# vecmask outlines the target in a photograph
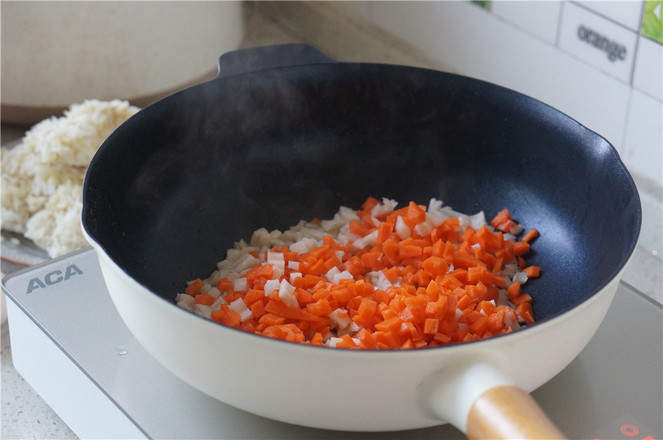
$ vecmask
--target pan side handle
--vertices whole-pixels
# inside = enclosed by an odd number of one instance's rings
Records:
[[[527,440],[539,439],[552,440],[565,438],[549,419],[533,398],[513,379],[511,371],[505,364],[500,356],[483,351],[447,360],[446,364],[425,379],[421,385],[422,403],[425,411],[430,411],[429,415],[450,423],[467,434],[470,440],[488,439]]]
[[[474,401],[467,418],[466,431],[469,440],[490,439],[564,439],[565,437],[550,420],[531,396],[520,388],[512,385],[500,385],[487,390]]]
[[[220,56],[218,66],[219,72],[217,78],[274,68],[312,64],[329,63],[337,63],[338,61],[331,58],[309,45],[296,43],[283,44],[242,49],[226,53]]]

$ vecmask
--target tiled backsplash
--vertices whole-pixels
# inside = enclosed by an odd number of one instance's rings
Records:
[[[630,83],[638,40],[635,32],[619,23],[609,20],[589,9],[577,4],[570,3],[565,5],[562,18],[560,21],[558,46],[562,50],[625,83]]]

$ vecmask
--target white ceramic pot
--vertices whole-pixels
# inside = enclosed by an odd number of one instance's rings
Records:
[[[221,56],[219,78],[151,106],[125,123],[103,145],[88,170],[83,198],[83,228],[98,255],[104,278],[116,308],[135,337],[161,364],[197,389],[238,408],[284,422],[326,429],[365,431],[403,430],[451,423],[473,438],[562,438],[528,394],[560,372],[580,353],[595,333],[610,306],[623,271],[638,239],[641,215],[636,188],[614,150],[605,140],[549,107],[506,90],[466,78],[410,68],[335,62],[307,45],[286,45],[238,51]],[[280,341],[233,329],[199,317],[173,304],[174,288],[206,270],[230,241],[258,229],[250,221],[272,230],[350,202],[369,193],[396,192],[408,181],[406,201],[441,190],[453,201],[476,196],[478,205],[502,209],[507,200],[545,224],[537,249],[550,284],[538,286],[548,315],[529,327],[488,339],[433,348],[385,351],[333,349]],[[171,125],[172,115],[193,116],[190,124]],[[122,152],[136,152],[139,157],[132,169]],[[559,179],[540,186],[542,169]],[[402,147],[403,132],[415,147]],[[482,184],[495,178],[488,191]],[[449,184],[456,192],[443,191]],[[592,152],[592,160],[581,159]]]
[[[242,6],[240,1],[220,1],[216,2],[2,2],[2,122],[34,123],[50,115],[58,115],[71,104],[88,99],[127,99],[140,107],[174,91],[216,76],[215,64],[219,54],[238,48],[243,36]]]

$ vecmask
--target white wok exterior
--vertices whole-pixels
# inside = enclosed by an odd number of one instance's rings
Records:
[[[561,371],[577,356],[595,334],[611,303],[619,283],[621,273],[598,293],[561,316],[512,334],[483,341],[434,349],[371,352],[314,347],[268,339],[222,326],[194,315],[156,296],[124,273],[92,239],[88,238],[96,250],[108,290],[119,313],[130,330],[147,351],[168,369],[187,383],[221,401],[252,413],[294,424],[335,430],[378,431],[413,429],[450,422],[463,431],[470,406],[478,395],[495,385],[512,383],[529,392],[542,385]]]

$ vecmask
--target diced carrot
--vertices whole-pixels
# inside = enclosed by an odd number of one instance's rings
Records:
[[[265,307],[265,312],[289,319],[292,319],[308,321],[320,321],[322,318],[308,311],[295,307],[291,307],[280,301],[273,300],[269,300]]]
[[[230,291],[223,297],[226,302],[230,303],[238,299],[243,297],[242,293],[238,291]]]
[[[317,260],[324,260],[330,257],[331,253],[330,254],[331,249],[329,245],[322,245],[309,251],[308,254],[311,257]]]
[[[421,247],[414,245],[402,245],[399,247],[398,254],[399,258],[405,259],[422,256],[423,252]]]
[[[344,334],[346,335],[341,336],[341,341],[337,342],[336,344],[336,348],[359,348],[358,346],[349,334]]]
[[[463,233],[461,236],[460,240],[464,242],[471,242],[475,234],[476,234],[476,230],[472,227],[468,227]]]
[[[255,332],[257,328],[256,323],[254,320],[249,320],[245,322],[240,324],[240,328],[244,331],[251,333]]]
[[[422,262],[422,267],[430,277],[434,278],[440,275],[446,274],[449,268],[448,264],[442,257],[432,255]]]
[[[314,261],[314,263],[309,267],[308,272],[309,275],[318,276],[322,275],[328,271],[326,270],[325,269],[325,260],[312,257]]]
[[[363,298],[357,310],[357,314],[352,318],[355,323],[360,327],[369,328],[371,327],[374,321],[375,315],[377,311],[377,302],[369,298]]]
[[[231,310],[227,304],[223,304],[219,310],[215,310],[211,312],[211,319],[231,327],[239,328],[241,322],[241,318],[239,314]]]
[[[512,302],[517,306],[524,303],[533,301],[532,300],[532,298],[529,294],[525,293],[524,293],[512,299]]]
[[[344,269],[348,271],[352,274],[354,278],[356,278],[364,273],[364,265],[361,259],[355,255],[343,263]]]
[[[299,287],[295,284],[297,288],[295,292],[296,298],[297,298],[297,302],[300,306],[304,306],[313,302],[314,302],[314,300],[312,294],[307,290],[303,288]],[[297,279],[303,279],[301,277]]]
[[[464,288],[468,295],[472,297],[473,303],[477,303],[488,299],[489,289],[485,284],[480,281],[474,285],[468,285]]]
[[[523,242],[514,242],[513,245],[513,254],[516,256],[521,256],[529,252],[530,251],[530,247],[529,243]]]
[[[380,244],[384,243],[391,235],[394,225],[390,223],[384,222],[383,221],[378,228],[378,230],[377,243]]]
[[[501,211],[490,221],[491,225],[497,228],[498,226],[499,225],[503,224],[509,220],[511,220],[511,216],[509,211],[506,208]]]
[[[503,308],[499,307],[500,308],[496,308],[494,312],[488,315],[488,321],[487,330],[491,331],[494,334],[498,333],[499,331],[503,329],[505,325],[504,320],[505,312]]]
[[[361,215],[361,220],[364,224],[370,230],[374,228],[377,228],[378,224],[375,223],[372,216],[371,217],[370,213],[366,213],[366,214]]]
[[[212,305],[216,300],[212,295],[204,293],[199,293],[201,294],[196,295],[194,300],[195,304],[207,305],[208,306]]]
[[[516,281],[511,284],[507,289],[507,293],[508,297],[513,299],[521,294],[521,283]]]
[[[394,261],[399,261],[398,253],[400,246],[398,242],[395,239],[391,238],[381,244],[382,251],[387,257]]]
[[[331,292],[331,295],[334,300],[336,300],[339,305],[347,303],[353,296],[352,292],[349,288],[340,286],[339,287],[333,288]]]
[[[399,348],[402,349],[412,349],[414,348],[414,344],[411,338],[406,340],[401,344]]]
[[[450,319],[440,320],[439,332],[451,337],[455,336],[458,332],[459,328],[459,324],[456,320]]]
[[[439,325],[439,319],[431,318],[427,318],[424,322],[424,328],[423,333],[426,334],[433,334],[437,333]]]
[[[305,337],[301,331],[296,325],[292,324],[277,324],[266,327],[261,334],[265,336],[289,341],[294,342],[305,342]]]
[[[465,309],[470,306],[473,302],[471,295],[465,294],[458,300],[457,307],[461,310]]]
[[[306,305],[307,311],[317,316],[324,317],[328,316],[333,310],[328,300],[324,299],[320,299],[313,303]]]
[[[517,226],[517,224],[512,220],[510,219],[496,226],[497,229],[504,232],[510,232],[513,228]]]
[[[244,303],[248,306],[250,306],[256,302],[264,298],[264,294],[265,294],[264,290],[256,289],[249,289],[247,293],[245,294],[244,299]]]
[[[526,233],[522,236],[521,241],[528,243],[539,236],[539,232],[536,228],[532,228]]]
[[[533,324],[534,322],[532,307],[530,302],[524,302],[517,306],[517,312],[527,324]]]
[[[363,203],[361,208],[364,213],[370,213],[370,212],[374,207],[380,203],[379,200],[373,197],[368,197]]]
[[[413,220],[415,225],[424,222],[426,219],[426,212],[425,207],[420,206],[411,201],[408,206],[407,213],[407,217]]]
[[[378,270],[383,266],[381,261],[382,257],[382,252],[376,251],[371,251],[373,252],[368,252],[361,255],[361,260],[364,265],[374,271]]]
[[[264,265],[259,265],[252,268],[245,276],[246,277],[248,286],[252,287],[258,278],[272,279],[274,270],[272,264],[262,264]]]
[[[230,291],[233,287],[233,282],[225,278],[221,278],[217,283],[217,289],[223,292],[224,291]]]
[[[449,336],[443,333],[436,333],[433,339],[433,340],[442,344],[447,344],[451,342],[453,340]]]
[[[190,294],[188,295],[194,296],[200,292],[205,283],[200,279],[198,278],[189,284],[185,289],[185,293]]]
[[[481,266],[485,264],[474,256],[464,252],[458,251],[453,256],[453,261],[454,267],[466,269],[472,267]]]
[[[286,322],[286,317],[281,316],[271,313],[266,313],[261,316],[258,322],[263,325],[269,327],[269,326],[280,325]]]
[[[367,328],[362,328],[356,333],[355,337],[360,340],[362,348],[368,349],[372,349],[376,348],[376,341],[372,331],[365,329]]]
[[[395,266],[393,266],[382,269],[382,271],[386,278],[392,283],[396,283],[398,280],[400,276],[401,272],[399,268]]]
[[[468,268],[467,274],[469,282],[477,283],[475,282],[482,282],[485,284],[493,284],[499,287],[502,287],[506,285],[506,279],[497,274],[487,270],[486,266],[476,266]]]
[[[429,300],[429,304],[435,304],[435,300],[436,302],[441,292],[441,288],[439,284],[435,280],[431,280],[428,284],[425,290],[426,294],[427,295]]]
[[[303,285],[302,287],[306,289],[314,289],[315,286],[322,281],[324,281],[325,280],[321,277],[307,273],[302,277],[303,279]]]
[[[488,327],[488,322],[489,324],[488,318],[485,316],[480,316],[479,318],[475,320],[471,325],[470,323],[470,331],[475,334],[479,336],[483,336],[484,333]]]
[[[532,278],[539,277],[541,268],[538,266],[529,266],[522,270],[529,277],[527,278]]]
[[[310,341],[311,344],[319,346],[323,344],[324,338],[323,340],[323,335],[319,332],[315,332]]]
[[[394,332],[398,330],[403,322],[399,315],[388,319],[386,319],[376,324],[375,323],[375,328],[380,331],[385,332]]]
[[[337,267],[341,264],[341,260],[339,259],[337,255],[334,254],[325,260],[324,265],[325,273],[333,268]]]
[[[249,307],[252,313],[255,318],[259,318],[265,314],[265,306],[263,302],[261,301],[256,301],[250,306]]]
[[[496,307],[494,303],[490,301],[486,301],[484,300],[479,303],[476,308],[480,311],[487,316],[493,314],[495,311]]]
[[[322,237],[322,244],[301,255],[289,249],[289,244],[276,246],[268,251],[281,253],[286,264],[283,276],[293,287],[297,304],[292,308],[280,287],[265,297],[264,285],[275,276],[274,265],[267,263],[267,251],[261,257],[262,262],[244,273],[248,290],[234,291],[234,282],[224,277],[215,284],[227,303],[241,298],[253,314],[242,323],[240,315],[224,304],[212,312],[212,319],[225,325],[273,338],[314,345],[328,345],[328,337],[334,337],[335,347],[354,349],[409,349],[475,340],[513,331],[505,322],[521,320],[529,324],[534,322],[531,296],[523,292],[519,281],[506,286],[507,279],[501,275],[504,268],[516,264],[530,279],[540,276],[541,267],[527,264],[524,257],[539,232],[533,227],[518,241],[504,240],[505,233],[516,234],[516,222],[505,207],[488,224],[475,230],[457,217],[449,217],[433,228],[425,207],[414,202],[388,213],[373,215],[372,210],[381,202],[369,196],[345,229],[359,238],[370,236],[370,245],[354,247],[352,241],[345,245],[328,234]],[[196,304],[214,305],[215,296],[202,292],[205,283],[197,278],[186,287],[185,293],[193,296]],[[348,272],[332,283],[325,274],[332,268]],[[394,232],[397,220],[411,230],[406,236]],[[511,305],[498,305],[501,289],[505,289]],[[250,251],[257,259],[259,251]],[[339,322],[348,322],[341,330]]]

